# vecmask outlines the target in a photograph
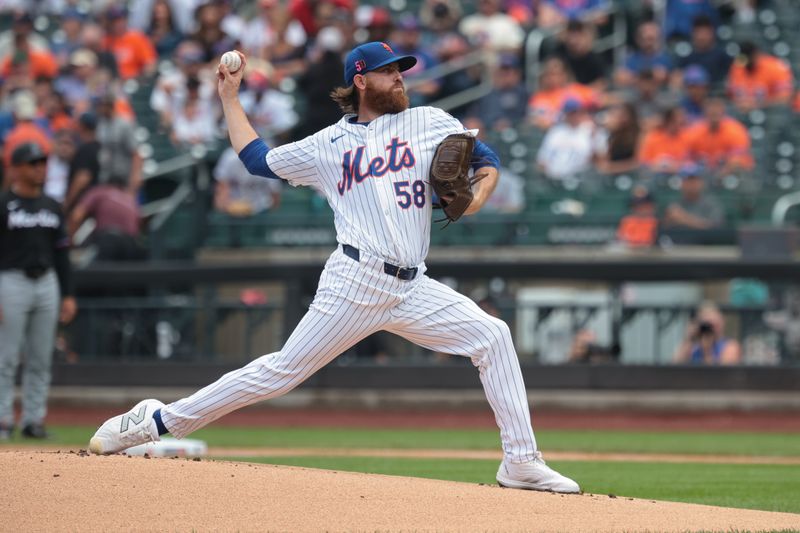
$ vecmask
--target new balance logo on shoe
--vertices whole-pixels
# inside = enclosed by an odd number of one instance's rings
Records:
[[[144,419],[147,406],[143,404],[136,413],[127,413],[122,416],[121,421],[120,432],[123,433],[127,431],[131,422],[135,425],[140,424]]]

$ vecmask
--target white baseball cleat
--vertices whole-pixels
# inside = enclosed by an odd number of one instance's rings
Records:
[[[497,473],[496,479],[501,486],[511,488],[524,489],[562,493],[580,493],[580,486],[571,479],[564,476],[547,466],[540,452],[537,451],[534,460],[526,463],[511,463],[505,460],[501,464]]]
[[[116,453],[131,447],[149,442],[159,441],[160,437],[153,416],[154,411],[163,407],[163,403],[154,399],[147,399],[138,403],[128,412],[111,418],[101,425],[89,443],[89,451],[96,454],[109,454]]]

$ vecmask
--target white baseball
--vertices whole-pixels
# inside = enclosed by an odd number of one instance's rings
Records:
[[[228,68],[229,72],[234,73],[240,69],[242,62],[240,56],[236,52],[232,51],[228,51],[221,56],[220,63],[224,65]]]

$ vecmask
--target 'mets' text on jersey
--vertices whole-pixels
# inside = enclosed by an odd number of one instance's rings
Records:
[[[460,122],[442,110],[430,107],[415,107],[400,113],[383,115],[366,124],[353,123],[354,115],[347,115],[336,123],[302,140],[271,149],[266,156],[267,165],[274,173],[294,186],[311,186],[325,195],[333,211],[338,241],[355,247],[366,253],[400,266],[415,266],[421,264],[428,252],[432,214],[431,190],[428,185],[430,165],[437,146],[449,134],[463,132],[464,128]]]
[[[369,161],[364,170],[363,162],[366,146],[359,146],[355,151],[349,150],[344,154],[342,161],[342,178],[338,185],[338,191],[341,196],[347,191],[351,190],[354,182],[357,184],[363,182],[366,178],[373,177],[378,178],[383,176],[388,172],[397,172],[404,168],[413,168],[416,162],[413,154],[406,141],[401,142],[394,137],[386,148],[387,153],[386,157],[376,156]],[[400,155],[400,148],[403,148],[402,155]]]

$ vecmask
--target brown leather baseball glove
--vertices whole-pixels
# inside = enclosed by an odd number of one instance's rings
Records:
[[[430,183],[439,199],[438,207],[442,209],[448,224],[457,220],[464,214],[473,199],[472,185],[484,178],[483,174],[470,177],[469,171],[475,140],[471,134],[450,134],[438,145],[430,167]]]

